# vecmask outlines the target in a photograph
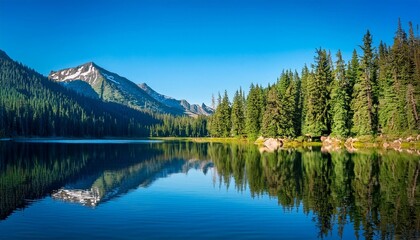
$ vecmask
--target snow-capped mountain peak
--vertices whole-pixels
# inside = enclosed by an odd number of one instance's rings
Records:
[[[107,101],[114,102],[141,110],[150,110],[163,113],[169,113],[178,115],[185,114],[192,116],[203,115],[209,115],[213,113],[212,108],[203,108],[199,105],[194,104],[190,105],[186,100],[177,100],[171,97],[163,95],[155,91],[145,83],[137,85],[131,81],[117,74],[104,69],[92,62],[89,62],[72,68],[68,68],[57,71],[50,71],[49,79],[62,83],[66,87],[88,97],[97,98]]]

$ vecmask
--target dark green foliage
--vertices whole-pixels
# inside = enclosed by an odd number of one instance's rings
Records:
[[[330,129],[330,119],[329,115],[330,107],[330,91],[332,80],[332,74],[329,57],[326,51],[322,49],[318,49],[315,59],[314,73],[312,78],[306,83],[308,96],[307,97],[307,107],[305,121],[305,133],[314,136],[318,136],[329,133]]]
[[[357,79],[359,78],[360,74],[359,63],[357,51],[354,48],[352,55],[352,57],[348,64],[347,69],[346,76],[347,80],[348,78],[349,86],[347,94],[350,98],[350,105],[351,107],[351,103],[353,96],[353,91],[356,80]],[[349,123],[348,121],[349,131],[350,131],[353,125],[353,117],[354,113],[352,108],[350,107],[349,114]]]
[[[232,105],[231,114],[231,120],[232,124],[231,131],[231,135],[235,137],[242,137],[245,133],[245,105],[244,94],[241,88],[239,91],[236,91],[233,101]]]
[[[419,37],[414,35],[411,22],[408,38],[400,23],[391,49],[384,44],[380,43],[378,54],[372,44],[372,37],[368,31],[363,39],[362,54],[360,59],[355,49],[347,66],[339,50],[334,64],[330,53],[323,49],[316,49],[315,63],[311,70],[305,65],[301,72],[301,77],[291,71],[283,71],[276,84],[267,88],[251,85],[250,91],[247,97],[245,119],[246,133],[249,138],[254,139],[260,134],[267,137],[295,137],[301,135],[319,136],[330,134],[337,137],[342,137],[366,135],[374,135],[378,133],[393,134],[418,134],[420,129],[419,105],[420,97],[420,42]],[[238,134],[234,130],[233,135]]]
[[[294,87],[292,93],[292,94],[294,98],[294,120],[293,120],[295,136],[297,136],[301,135],[302,127],[301,119],[302,119],[303,106],[302,87],[302,81],[297,72],[298,71],[295,71],[293,77],[293,81]]]
[[[230,135],[232,125],[231,118],[231,108],[229,99],[226,90],[222,99],[219,93],[219,96],[218,105],[213,115],[210,120],[210,124],[209,128],[210,134],[213,137],[229,137]]]
[[[396,90],[393,76],[392,71],[392,64],[390,54],[390,49],[386,45],[381,42],[379,49],[378,64],[379,62],[379,70],[378,83],[380,91],[379,94],[379,112],[378,110],[379,123],[381,127],[381,133],[391,133],[395,131],[400,131],[407,122],[405,120],[405,116],[403,112],[403,107],[398,105],[398,99],[399,97]]]
[[[176,118],[172,115],[166,114],[164,115],[155,115],[156,118],[162,121],[162,123],[156,125],[150,126],[150,136],[153,137],[201,137],[208,136],[208,128],[207,124],[208,122],[207,117],[203,116],[199,116],[195,118],[185,116],[183,117],[178,116]]]
[[[298,76],[294,76],[291,71],[286,71],[288,72],[282,74],[277,84],[278,89],[280,98],[279,110],[279,120],[278,135],[280,136],[295,137],[297,134],[298,128],[300,124],[296,124],[297,119],[298,107],[298,99],[297,95],[298,91],[299,80]]]
[[[231,122],[231,111],[230,102],[228,96],[227,91],[225,91],[221,104],[220,104],[218,109],[220,112],[220,114],[218,116],[220,117],[219,121],[220,127],[221,137],[229,137],[232,123]]]
[[[337,57],[335,73],[335,78],[333,84],[333,88],[331,94],[331,100],[332,124],[331,135],[342,137],[347,137],[349,134],[350,124],[350,118],[349,114],[350,106],[350,97],[348,94],[350,91],[350,83],[348,78],[346,77],[345,64],[340,51],[337,52]]]
[[[260,133],[263,112],[263,93],[261,88],[257,85],[255,86],[252,84],[250,88],[250,91],[247,98],[246,107],[246,114],[245,123],[247,136],[252,139],[255,139]]]
[[[379,121],[382,133],[401,133],[406,132],[410,133],[418,131],[419,127],[419,119],[418,115],[419,101],[419,79],[418,70],[419,66],[418,62],[419,56],[419,41],[414,35],[411,23],[410,22],[409,38],[402,28],[400,21],[394,39],[394,43],[390,49],[385,44],[381,43],[379,47],[379,85],[380,89],[379,112]]]
[[[272,137],[276,137],[278,134],[280,118],[280,100],[278,91],[275,86],[273,86],[269,88],[267,100],[267,104],[263,115],[263,119],[262,124],[261,133],[263,136]]]
[[[307,132],[306,129],[306,119],[308,104],[307,98],[308,94],[308,90],[307,85],[308,81],[311,81],[311,74],[308,68],[305,63],[305,65],[302,70],[301,77],[301,83],[298,106],[300,106],[301,111],[300,114],[300,132],[303,133]]]
[[[368,30],[363,39],[363,46],[361,46],[363,53],[360,63],[360,74],[355,83],[353,91],[352,109],[354,114],[353,119],[352,133],[355,135],[371,135],[376,133],[378,125],[377,122],[378,97],[377,78],[377,72],[376,55],[372,46],[372,37]]]

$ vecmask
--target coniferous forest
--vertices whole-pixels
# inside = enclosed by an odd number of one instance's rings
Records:
[[[314,62],[309,68],[306,64],[300,71],[284,70],[276,82],[266,87],[256,84],[251,85],[247,95],[243,89],[237,89],[231,102],[226,91],[215,100],[215,112],[211,117],[200,116],[195,118],[184,116],[177,116],[137,110],[118,104],[85,97],[50,80],[33,70],[9,58],[4,52],[0,52],[0,137],[30,136],[103,137],[109,136],[128,137],[166,136],[189,137],[234,137],[254,139],[261,135],[267,137],[289,137],[329,135],[342,138],[351,136],[378,135],[405,135],[418,134],[420,130],[420,44],[419,29],[410,22],[407,33],[399,21],[392,45],[381,42],[376,46],[369,30],[363,37],[360,46],[354,50],[351,59],[346,61],[339,50],[336,54],[322,48],[315,50]]]
[[[420,129],[419,111],[420,97],[420,42],[418,25],[415,30],[413,24],[409,22],[408,33],[404,30],[399,20],[392,46],[381,42],[377,46],[373,46],[373,37],[369,31],[364,35],[359,49],[355,49],[350,60],[345,61],[340,50],[334,54],[327,50],[320,48],[315,51],[314,63],[309,68],[306,64],[300,72],[288,70],[282,72],[276,83],[266,87],[252,84],[247,97],[242,89],[237,90],[231,104],[226,91],[222,97],[219,93],[215,114],[209,119],[209,131],[211,136],[218,137],[247,137],[253,139],[261,135],[267,137],[281,137],[316,136],[329,135],[342,138],[352,136],[378,135],[382,134],[397,135],[418,134]]]

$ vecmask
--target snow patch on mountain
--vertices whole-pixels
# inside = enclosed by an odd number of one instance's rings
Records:
[[[114,76],[106,74],[107,73],[102,73],[108,80],[117,84],[121,84],[119,82],[114,79]]]
[[[99,76],[98,71],[94,66],[95,65],[91,62],[79,66],[75,68],[71,68],[65,69],[55,72],[51,72],[49,76],[49,78],[54,80],[58,82],[64,82],[76,80],[82,80],[91,83],[95,84]]]

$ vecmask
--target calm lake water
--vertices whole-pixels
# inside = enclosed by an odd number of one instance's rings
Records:
[[[261,153],[256,146],[210,143],[127,141],[60,141],[0,142],[0,239],[154,239],[358,239],[420,239],[420,159],[419,155],[392,151],[362,151],[355,153],[339,152],[325,153],[317,149],[282,150],[275,153]]]

